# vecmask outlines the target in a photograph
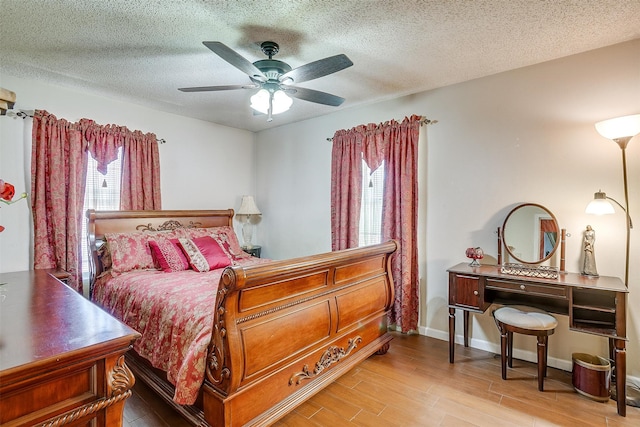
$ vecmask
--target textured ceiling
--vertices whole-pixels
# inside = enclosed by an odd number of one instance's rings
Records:
[[[0,73],[41,80],[182,115],[254,131],[323,115],[341,109],[427,90],[602,47],[640,37],[640,0],[390,0],[374,1],[322,0],[217,1],[187,0],[0,0]],[[177,87],[246,84],[249,78],[206,48],[201,41],[221,41],[252,62],[265,58],[258,45],[267,39],[281,45],[277,58],[295,67],[336,54],[346,54],[355,65],[335,74],[299,84],[308,88],[324,91],[346,98],[341,107],[324,106],[296,99],[292,108],[268,123],[264,115],[254,116],[248,106],[251,90],[183,94]],[[20,105],[18,93],[18,107],[30,109],[42,107],[35,105]]]

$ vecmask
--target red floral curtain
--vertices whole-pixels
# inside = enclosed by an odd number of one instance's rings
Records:
[[[161,208],[159,151],[156,136],[152,134],[142,134],[139,130],[128,134],[123,145],[122,174],[121,185],[120,210],[157,210]]]
[[[336,132],[333,138],[331,180],[331,218],[332,250],[340,250],[359,246],[359,222],[362,192],[362,133],[352,130],[348,131],[344,130]]]
[[[417,237],[417,170],[419,129],[421,117],[414,115],[402,122],[392,121],[377,125],[373,124],[359,126],[349,130],[340,130],[334,135],[332,154],[332,189],[331,193],[332,235],[332,250],[338,250],[358,246],[358,229],[362,192],[362,161],[363,157],[372,171],[385,161],[385,173],[382,224],[382,240],[395,239],[400,247],[392,259],[392,271],[395,289],[395,300],[390,315],[390,321],[400,327],[403,332],[417,329],[419,303],[418,288]]]
[[[125,127],[110,125],[101,126],[88,119],[84,119],[80,122],[85,124],[85,136],[89,143],[89,149],[93,157],[98,163],[98,169],[101,173],[106,174],[108,164],[118,158],[118,150],[122,147],[122,167],[120,209],[125,210],[157,210],[161,208],[159,152],[156,134],[150,133],[143,134],[139,131],[131,131]]]
[[[109,163],[117,159],[118,155],[118,149],[122,146],[127,134],[132,133],[125,127],[121,127],[113,125],[104,125],[106,126],[97,125],[94,121],[87,119],[82,119],[81,122],[84,126],[85,139],[89,142],[89,150],[96,161],[98,165],[97,170],[104,175],[106,175]]]
[[[70,123],[63,119],[59,119],[45,111],[36,111],[33,119],[32,136],[31,183],[31,198],[34,223],[34,268],[39,269],[61,268],[70,273],[69,285],[78,290],[82,289],[80,249],[79,241],[82,228],[82,210],[84,198],[87,164],[88,160],[86,142],[82,135],[82,126],[78,123]]]
[[[401,244],[391,260],[395,289],[395,301],[390,314],[390,321],[398,325],[403,332],[417,329],[419,308],[419,283],[417,250],[418,190],[417,169],[420,116],[414,116],[399,123],[394,121],[384,127],[384,140],[389,142],[386,146],[382,222],[382,240],[395,239]]]
[[[98,170],[105,174],[109,163],[117,158],[118,148],[123,148],[123,164],[127,165],[123,173],[123,191],[127,196],[123,209],[160,209],[159,156],[155,134],[143,134],[138,131],[132,132],[126,128],[112,125],[102,126],[88,119],[83,119],[76,123],[70,123],[45,111],[37,110],[34,116],[32,132],[32,205],[34,220],[34,269],[62,268],[71,274],[69,285],[82,293],[80,237],[84,216],[82,211],[89,152],[98,162]]]

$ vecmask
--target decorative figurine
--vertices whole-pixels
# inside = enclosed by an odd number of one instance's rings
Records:
[[[590,225],[587,225],[586,229],[584,233],[584,244],[583,249],[584,253],[583,266],[581,273],[587,276],[597,277],[599,276],[597,272],[596,265],[594,248],[595,238],[595,232]]]
[[[483,258],[484,254],[483,250],[479,247],[474,247],[476,248],[467,248],[465,253],[468,258],[472,259],[472,262],[468,265],[471,266],[479,266],[480,264],[478,260]]]

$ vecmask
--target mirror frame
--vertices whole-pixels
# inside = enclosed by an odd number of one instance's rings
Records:
[[[531,265],[540,264],[548,260],[554,256],[559,247],[563,244],[564,236],[564,231],[561,232],[558,222],[554,214],[546,207],[535,203],[522,203],[512,209],[506,217],[503,224],[501,232],[501,244],[504,244],[505,249],[510,256],[517,261],[521,263]],[[536,261],[526,261],[519,258],[510,250],[506,240],[505,239],[506,226],[511,216],[519,209],[526,207],[538,207],[547,213],[554,222],[557,232],[557,236],[555,244],[553,248],[546,257],[543,258]]]

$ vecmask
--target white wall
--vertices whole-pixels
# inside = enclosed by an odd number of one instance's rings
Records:
[[[0,85],[17,93],[16,109],[44,109],[57,116],[73,122],[83,118],[89,118],[100,124],[115,124],[125,126],[132,130],[155,133],[157,137],[167,140],[160,147],[162,202],[163,209],[214,209],[239,208],[241,195],[253,193],[254,133],[157,111],[112,99],[85,94],[41,82],[5,75],[0,77]],[[31,119],[0,117],[0,178],[15,185],[18,194],[24,191],[30,192]],[[10,206],[0,205],[0,223],[7,228],[0,235],[0,272],[27,270],[32,267],[32,219],[30,215],[30,202],[22,201]]]
[[[263,215],[254,243],[263,244],[263,254],[274,259],[330,251],[330,143],[326,141],[336,130],[418,113],[440,122],[423,129],[420,146],[420,201],[421,333],[447,339],[447,267],[466,260],[464,249],[481,245],[487,255],[496,257],[496,230],[512,207],[523,202],[536,202],[549,208],[572,235],[567,244],[567,269],[578,272],[582,244],[580,235],[588,223],[597,231],[596,256],[600,275],[624,276],[624,218],[620,213],[605,218],[584,215],[584,207],[599,188],[620,201],[622,196],[620,151],[614,143],[599,136],[592,125],[599,120],[640,112],[640,39],[627,43],[360,108],[349,109],[314,119],[253,134],[233,129],[12,76],[0,75],[0,85],[18,93],[17,108],[42,109],[73,122],[85,116],[101,124],[113,123],[156,134],[168,141],[160,149],[164,209],[239,207],[241,194],[254,194]],[[30,190],[30,121],[1,117],[0,122],[0,177],[16,185],[18,193]],[[32,229],[27,202],[0,208],[0,223],[8,228],[0,235],[0,272],[29,269]],[[633,309],[640,306],[640,266],[635,262],[640,254],[640,236],[636,228],[632,233],[628,333],[628,374],[640,377],[640,314]],[[566,367],[573,351],[606,354],[606,340],[568,331],[566,316],[550,342],[550,363]],[[627,149],[631,214],[640,223],[640,138],[633,139]],[[498,333],[488,314],[473,317],[471,345],[497,351]],[[516,347],[533,351],[533,342],[516,339]]]
[[[465,260],[464,251],[469,246],[481,246],[489,256],[497,257],[496,230],[513,207],[526,201],[545,205],[571,235],[567,243],[567,270],[579,271],[583,230],[590,223],[597,232],[596,255],[599,274],[624,277],[625,217],[620,213],[602,218],[585,215],[584,208],[599,188],[622,202],[623,198],[620,148],[595,132],[594,123],[601,120],[640,112],[640,39],[614,46],[361,108],[350,109],[311,120],[260,132],[257,136],[257,203],[263,213],[257,240],[266,256],[278,259],[330,250],[330,143],[326,141],[336,130],[416,114],[440,121],[422,130],[420,174],[420,209],[421,333],[448,339],[447,268]],[[640,264],[640,233],[632,229],[628,335],[628,374],[640,378],[640,311]],[[561,316],[559,328],[550,340],[550,364],[570,369],[571,352],[608,353],[606,339],[568,331],[567,316]],[[630,142],[627,153],[631,213],[640,223],[640,136]],[[498,351],[498,332],[488,313],[473,316],[471,345]],[[536,341],[517,336],[515,346],[534,353]]]

